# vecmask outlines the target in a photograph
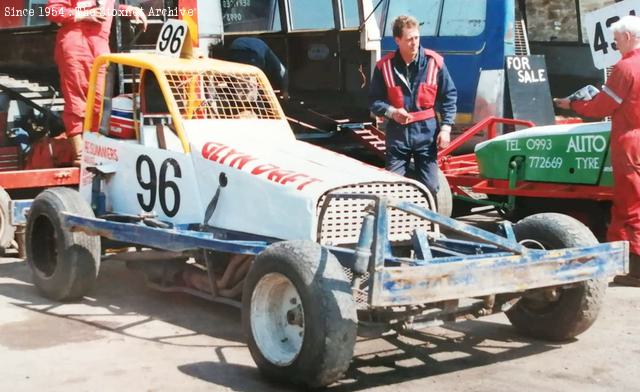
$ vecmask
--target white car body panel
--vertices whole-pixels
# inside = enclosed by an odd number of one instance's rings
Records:
[[[84,163],[90,165],[116,164],[119,168],[103,183],[103,192],[107,195],[106,206],[108,212],[137,215],[145,211],[142,204],[150,204],[150,191],[141,186],[150,182],[148,162],[141,163],[141,179],[137,173],[136,162],[144,155],[148,156],[155,168],[157,182],[155,203],[151,212],[160,219],[177,224],[203,223],[205,210],[219,188],[221,172],[225,174],[228,183],[221,190],[215,211],[208,224],[217,228],[281,239],[299,239],[316,240],[317,204],[321,196],[331,190],[349,185],[375,182],[398,183],[411,183],[426,192],[426,188],[414,181],[319,147],[296,140],[287,123],[280,120],[263,120],[240,119],[236,120],[192,120],[183,122],[191,149],[191,155],[141,145],[133,141],[116,140],[93,133],[86,136]],[[172,217],[159,202],[160,194],[164,193],[164,204],[170,211],[175,202],[173,189],[161,189],[160,168],[167,159],[173,159],[180,168],[179,179],[172,165],[166,165],[165,180],[175,182],[180,193],[180,208]],[[91,195],[91,174],[83,169],[81,183],[81,192],[88,201]]]
[[[93,175],[86,170],[87,166],[111,165],[116,164],[117,168],[115,173],[106,177],[102,184],[102,191],[106,197],[106,209],[110,212],[137,215],[144,213],[151,214],[162,220],[170,221],[177,224],[198,223],[202,221],[203,209],[198,190],[195,170],[190,156],[183,153],[144,146],[132,141],[119,140],[103,136],[97,133],[84,133],[85,143],[80,183],[80,192],[87,201],[91,202],[91,191]],[[151,205],[151,192],[142,188],[137,177],[136,166],[137,160],[142,156],[148,156],[154,167],[156,177],[159,181],[162,164],[172,158],[179,167],[180,177],[176,175],[175,167],[171,165],[166,165],[165,174],[165,179],[176,183],[180,193],[179,207],[175,215],[170,216],[164,212],[160,198],[161,191],[155,186],[155,201],[151,210],[146,212],[138,198],[142,197],[142,204]],[[163,192],[166,209],[172,211],[176,202],[173,190],[169,188]],[[146,183],[150,180],[149,173],[149,166],[146,162],[141,164],[141,181]]]

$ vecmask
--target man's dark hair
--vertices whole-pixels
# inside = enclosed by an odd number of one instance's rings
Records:
[[[403,30],[406,28],[417,28],[419,25],[418,21],[412,16],[400,15],[394,19],[393,26],[393,36],[397,38],[401,38],[403,34]]]

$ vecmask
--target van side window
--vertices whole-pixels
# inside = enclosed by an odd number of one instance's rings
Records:
[[[342,10],[343,14],[342,21],[343,26],[347,29],[358,28],[359,26],[358,4],[357,0],[341,0],[342,4]]]
[[[265,31],[276,32],[281,30],[279,7],[277,0],[221,0],[223,24],[224,31],[227,33],[240,32],[254,32]]]
[[[402,15],[410,15],[416,18],[420,24],[420,34],[423,36],[433,36],[437,35],[438,16],[442,0],[424,0],[420,1],[410,0],[394,0],[389,2],[389,9],[387,15],[387,19],[385,36],[393,37],[393,22],[396,17]]]
[[[293,30],[318,30],[335,29],[335,24],[333,9],[332,0],[289,0],[291,12],[291,22]]]
[[[485,28],[487,0],[424,0],[420,1],[410,0],[394,0],[389,2],[389,7],[385,29],[385,36],[393,36],[393,20],[400,15],[410,15],[416,18],[420,24],[420,36],[476,36],[481,34]]]
[[[480,35],[484,30],[485,26],[487,0],[476,0],[472,1],[464,0],[445,0],[440,25],[439,36],[466,36],[468,37]]]

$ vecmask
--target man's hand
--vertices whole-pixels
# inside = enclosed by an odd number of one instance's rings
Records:
[[[569,99],[565,98],[554,98],[553,101],[556,107],[563,109],[569,110],[571,109],[570,106],[571,101]]]
[[[75,22],[86,22],[101,23],[106,20],[106,16],[102,8],[93,8],[88,10],[76,11],[74,18]]]
[[[147,27],[147,18],[142,8],[131,6],[127,6],[126,13],[128,16],[134,23],[139,24],[141,23],[143,26],[143,31],[146,31]]]
[[[451,126],[446,124],[440,127],[440,129],[439,133],[437,137],[437,145],[438,149],[443,149],[448,147],[450,143],[450,140]]]
[[[392,115],[392,119],[398,123],[402,125],[408,124],[412,120],[412,116],[403,108],[397,108],[393,111]]]

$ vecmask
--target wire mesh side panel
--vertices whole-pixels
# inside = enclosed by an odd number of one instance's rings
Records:
[[[355,287],[352,288],[352,292],[355,302],[357,309],[367,309],[368,307],[369,278],[369,273],[364,273],[360,278],[359,284]],[[353,272],[348,268],[343,268],[344,272],[348,280],[351,281],[353,280]]]
[[[178,71],[165,73],[166,78],[181,115],[185,120],[202,119],[238,119],[242,118],[261,119],[282,119],[275,96],[262,81],[259,75],[254,73],[228,72],[219,72],[209,70],[200,72],[192,72]]]
[[[357,243],[362,223],[368,206],[372,205],[373,201],[364,199],[353,199],[333,198],[323,218],[319,241],[326,245],[353,244]],[[371,194],[387,196],[393,199],[410,202],[425,208],[429,208],[428,200],[419,188],[409,183],[368,183],[354,185],[329,191],[329,193]],[[388,230],[390,241],[400,241],[409,239],[414,229],[423,228],[432,232],[432,226],[430,222],[396,209],[388,209],[389,223]],[[326,195],[322,195],[318,204],[317,213],[318,217],[326,196]]]

